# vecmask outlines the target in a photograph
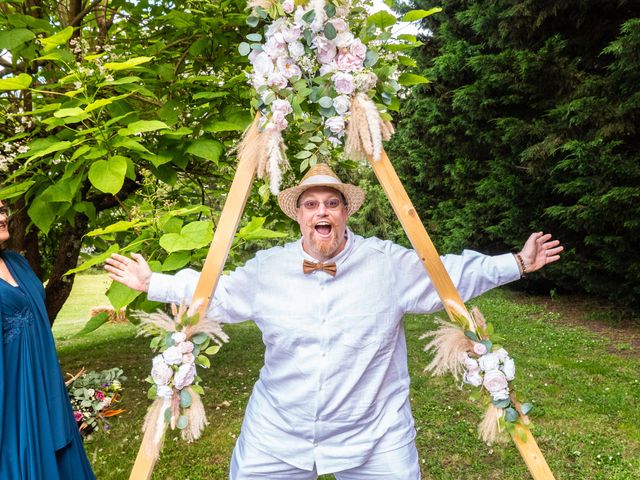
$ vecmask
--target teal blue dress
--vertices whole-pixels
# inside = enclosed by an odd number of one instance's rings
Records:
[[[14,252],[0,251],[0,256],[5,262],[18,286],[13,286],[0,278],[0,317],[2,324],[0,342],[0,480],[78,480],[95,479],[86,455],[73,415],[59,365],[44,301],[44,290],[42,284],[23,257]]]

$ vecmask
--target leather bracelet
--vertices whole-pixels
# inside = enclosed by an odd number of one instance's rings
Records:
[[[520,269],[521,275],[521,277],[524,277],[526,274],[527,273],[525,264],[520,254],[516,252],[515,256],[518,261]]]

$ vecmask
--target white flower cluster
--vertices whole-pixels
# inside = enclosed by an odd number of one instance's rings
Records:
[[[466,353],[462,356],[465,369],[463,377],[463,382],[477,387],[483,386],[490,393],[492,400],[496,402],[509,399],[509,387],[508,382],[515,378],[515,364],[513,360],[505,349],[501,348],[493,352],[488,352],[486,346],[482,343],[474,342],[473,352],[480,357],[477,360]]]
[[[4,172],[8,171],[11,164],[13,164],[17,156],[21,154],[27,153],[29,151],[29,147],[23,144],[19,141],[13,143],[7,142],[2,142],[2,148],[0,151],[0,172]],[[18,133],[18,126],[13,129]],[[20,127],[20,131],[24,131],[24,128]]]
[[[151,376],[156,386],[158,397],[169,399],[173,397],[174,389],[180,390],[191,385],[196,377],[195,356],[193,355],[194,345],[191,341],[186,340],[186,335],[182,332],[174,332],[171,337],[173,344],[160,354],[153,358],[153,364]]]
[[[285,15],[278,18],[269,25],[265,32],[263,43],[253,45],[248,57],[253,67],[252,73],[248,75],[250,83],[258,93],[263,104],[263,126],[266,130],[281,131],[288,127],[288,117],[294,112],[290,100],[296,92],[296,82],[304,78],[306,87],[323,84],[328,87],[321,98],[312,99],[318,106],[318,110],[324,119],[324,127],[329,140],[334,145],[341,145],[351,104],[351,96],[360,91],[365,92],[376,86],[378,78],[371,70],[366,68],[367,46],[350,32],[347,18],[349,7],[335,9],[330,3],[326,8],[324,0],[312,0],[305,6],[295,7],[293,0],[283,0],[281,4]],[[323,77],[322,81],[313,83],[318,77]]]

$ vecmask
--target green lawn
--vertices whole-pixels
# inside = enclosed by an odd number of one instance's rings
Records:
[[[616,314],[608,313],[606,325],[599,321],[597,330],[568,324],[593,320],[602,316],[592,304],[574,306],[571,297],[552,302],[553,312],[541,301],[501,289],[486,295],[474,302],[505,338],[505,347],[516,360],[518,371],[516,384],[523,397],[535,404],[533,433],[557,479],[591,479],[626,480],[640,477],[640,357],[635,343],[640,327],[618,330]],[[127,479],[141,440],[140,427],[147,406],[145,378],[148,374],[152,357],[147,338],[135,338],[135,329],[129,325],[105,325],[97,331],[80,338],[68,338],[87,321],[90,306],[107,303],[103,293],[107,278],[101,275],[78,276],[72,295],[53,328],[64,372],[74,372],[84,365],[89,371],[120,366],[128,377],[121,406],[129,411],[113,420],[111,432],[98,434],[85,445],[98,479]],[[412,406],[418,432],[417,443],[423,467],[423,477],[433,479],[523,479],[531,478],[513,443],[489,447],[477,440],[475,427],[482,413],[480,408],[467,400],[468,390],[458,390],[450,377],[433,378],[422,371],[429,358],[422,350],[424,342],[417,339],[423,332],[434,327],[433,316],[414,316],[406,319],[410,369],[412,373]],[[260,333],[252,323],[225,327],[232,340],[214,358],[212,368],[201,373],[207,394],[204,400],[210,424],[200,441],[190,445],[184,444],[176,433],[169,433],[152,478],[167,480],[222,480],[227,478],[229,458],[242,421],[243,411],[261,366],[263,351]]]

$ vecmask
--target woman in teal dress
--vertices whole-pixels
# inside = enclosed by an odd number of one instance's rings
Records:
[[[3,325],[0,331],[0,480],[76,480],[95,479],[86,455],[74,418],[58,361],[46,309],[43,285],[34,273],[25,259],[17,253],[1,249],[3,243],[9,238],[8,223],[8,210],[0,200],[0,319]]]

